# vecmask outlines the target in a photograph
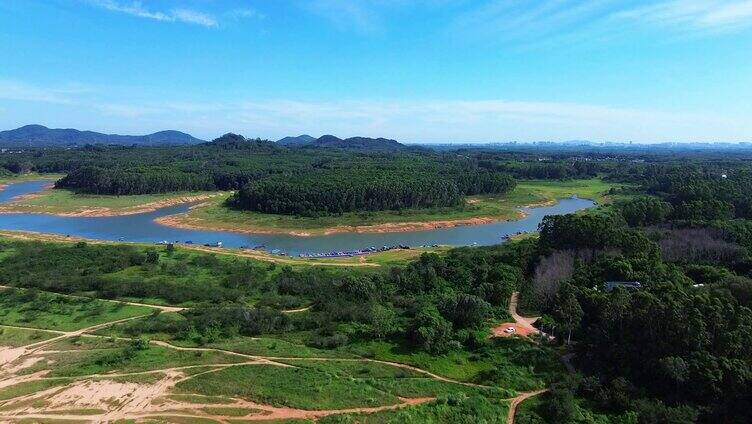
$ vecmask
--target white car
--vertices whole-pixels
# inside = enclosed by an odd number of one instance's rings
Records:
[[[515,328],[510,326],[511,327],[507,327],[504,331],[505,333],[510,334],[515,333],[516,329]]]

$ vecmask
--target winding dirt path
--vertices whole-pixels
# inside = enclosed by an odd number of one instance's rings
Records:
[[[540,390],[522,393],[518,396],[514,398],[510,401],[507,419],[506,422],[508,424],[514,424],[515,419],[516,411],[519,405],[520,404],[527,399],[541,394],[547,392],[548,389],[542,389]]]
[[[207,373],[230,367],[250,364],[295,367],[278,361],[289,360],[365,362],[385,364],[418,372],[436,380],[476,387],[488,387],[445,378],[419,368],[404,364],[367,358],[314,358],[278,357],[251,355],[222,349],[180,347],[161,341],[151,341],[155,345],[183,351],[218,352],[245,358],[244,362],[225,364],[211,364],[169,368],[129,373],[93,374],[76,378],[74,382],[62,387],[57,387],[0,402],[0,406],[20,405],[0,414],[0,421],[23,419],[72,419],[96,422],[109,422],[122,419],[135,419],[159,416],[170,416],[192,418],[209,418],[223,423],[240,417],[212,415],[198,409],[196,404],[173,402],[156,404],[152,401],[168,395],[171,388],[178,382],[196,376],[184,374],[186,370],[204,367],[208,368]],[[259,404],[235,398],[233,403],[205,406],[236,408],[242,407],[261,412],[248,414],[242,420],[305,419],[314,419],[336,414],[357,413],[371,413],[425,403],[436,399],[432,397],[419,398],[400,398],[401,402],[393,405],[329,410],[308,410]],[[141,317],[131,317],[67,332],[56,332],[56,337],[21,347],[13,361],[39,353],[43,347],[66,338],[84,335],[88,337],[107,337],[85,333]],[[119,383],[110,379],[137,375],[166,374],[164,378],[153,384]],[[4,386],[33,381],[58,379],[45,376],[47,371],[6,379]],[[82,416],[71,412],[77,409],[100,409],[104,406],[107,413]],[[37,408],[28,406],[43,398],[48,406]]]
[[[42,371],[26,375],[18,374],[20,369],[33,365],[43,354],[52,352],[42,349],[61,340],[78,336],[102,338],[109,337],[90,333],[99,329],[148,316],[147,314],[102,323],[72,331],[45,330],[28,327],[6,326],[2,327],[47,331],[56,335],[51,338],[16,348],[1,350],[3,371],[9,370],[6,364],[15,363],[13,373],[1,372],[0,387],[36,381],[65,380],[65,384],[0,402],[0,422],[23,419],[68,419],[95,422],[110,422],[123,419],[145,419],[151,417],[207,418],[222,423],[228,423],[235,418],[250,421],[284,419],[315,419],[331,415],[353,413],[371,413],[402,408],[432,401],[434,397],[412,398],[399,398],[400,402],[393,405],[329,410],[308,410],[260,404],[241,399],[231,398],[231,403],[198,405],[193,403],[166,400],[177,383],[199,375],[235,366],[248,365],[296,367],[284,361],[317,361],[377,363],[413,371],[435,380],[472,387],[491,388],[488,386],[454,380],[411,365],[369,358],[345,358],[295,357],[252,355],[223,349],[199,347],[180,347],[164,341],[150,341],[154,345],[182,351],[203,352],[215,352],[239,357],[245,360],[237,363],[203,364],[126,373],[95,374],[77,377],[72,380],[46,376],[49,371]],[[219,408],[245,408],[252,412],[243,417],[228,416],[213,414],[200,409],[204,407]],[[155,383],[132,383],[113,380],[118,378],[151,374],[164,375]],[[165,311],[178,311],[184,308],[123,302],[118,303],[146,306]],[[526,393],[510,400],[510,408],[515,408],[517,404],[533,394]],[[95,410],[91,415],[80,415],[75,411],[83,409],[102,410],[98,415]],[[206,371],[195,374],[185,371],[206,367]],[[287,312],[302,312],[308,308],[301,308]],[[37,401],[44,401],[40,407]]]
[[[61,335],[48,339],[23,346],[11,349],[12,353],[8,353],[0,356],[0,365],[5,365],[22,357],[30,355],[45,346],[59,341],[64,339],[83,335],[88,332],[98,330],[116,324],[148,316],[148,314],[125,318],[119,320],[103,323],[69,332],[55,332]],[[28,330],[47,330],[30,327],[13,327],[16,328],[22,328]]]
[[[306,307],[299,308],[295,309],[283,310],[280,312],[287,314],[291,314],[305,312],[311,309],[312,307],[313,306],[308,306]]]

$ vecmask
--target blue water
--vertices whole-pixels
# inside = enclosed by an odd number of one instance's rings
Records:
[[[287,235],[254,235],[228,232],[195,230],[166,227],[153,222],[155,218],[187,212],[189,204],[163,208],[153,212],[133,215],[112,217],[60,217],[51,215],[23,213],[0,214],[0,229],[38,232],[73,236],[99,240],[138,242],[158,242],[162,241],[200,244],[222,242],[225,247],[253,247],[263,245],[266,251],[276,250],[292,255],[303,253],[321,253],[335,251],[351,251],[365,248],[398,245],[417,246],[438,244],[455,246],[470,245],[491,245],[503,242],[503,237],[518,233],[535,231],[544,216],[566,214],[595,206],[591,200],[570,197],[551,206],[523,209],[528,216],[516,221],[507,221],[488,224],[398,233],[346,233],[307,237]],[[7,202],[16,196],[40,191],[49,181],[31,181],[11,184],[0,192],[0,202]]]

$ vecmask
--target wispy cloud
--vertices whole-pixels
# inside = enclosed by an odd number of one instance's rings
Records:
[[[209,14],[189,9],[179,8],[167,11],[160,11],[147,9],[140,1],[97,0],[88,0],[93,5],[110,11],[123,13],[137,17],[159,21],[168,22],[179,22],[198,25],[209,28],[219,26],[216,18]]]
[[[733,30],[752,25],[752,0],[735,0],[731,1],[717,0],[672,0],[619,12],[616,16],[662,25],[682,28],[686,30]]]
[[[530,41],[563,33],[581,30],[582,26],[603,19],[609,12],[609,7],[613,4],[613,0],[591,0],[587,1],[573,0],[546,0],[542,1],[524,0],[491,0],[478,7],[471,8],[458,16],[453,25],[455,31],[462,33],[466,33],[476,37],[494,37],[504,41]]]
[[[88,92],[88,89],[80,85],[68,85],[61,87],[52,88],[23,82],[14,80],[0,79],[0,99],[22,101],[50,103],[65,104],[69,104],[74,103],[75,96]]]
[[[733,31],[752,26],[752,0],[671,0],[642,2],[635,6],[635,1],[619,0],[488,0],[479,5],[468,6],[450,25],[453,34],[472,39],[491,39],[507,43],[535,44],[553,40],[568,42],[574,40],[594,42],[637,31],[650,30],[666,30],[679,34],[691,33],[701,35],[711,35],[715,33]]]

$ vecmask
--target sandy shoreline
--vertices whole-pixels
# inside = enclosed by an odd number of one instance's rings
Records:
[[[204,201],[222,195],[222,193],[213,193],[211,194],[182,196],[120,209],[115,209],[104,207],[92,207],[70,212],[54,212],[39,210],[40,206],[9,203],[0,205],[0,213],[34,213],[67,217],[110,217],[131,215],[152,212],[162,208],[188,203]],[[33,193],[15,198],[12,202],[31,199],[38,197],[41,193]]]
[[[452,220],[445,220],[386,223],[380,224],[356,226],[345,225],[320,229],[304,230],[296,230],[280,228],[257,227],[237,228],[230,226],[214,225],[208,226],[193,222],[186,222],[190,220],[186,214],[178,214],[156,218],[154,222],[168,227],[193,230],[220,231],[226,231],[245,234],[283,234],[304,237],[345,233],[392,233],[422,231],[427,231],[435,229],[486,224],[514,220],[507,217],[480,217]],[[520,212],[515,219],[521,219],[526,216],[526,212]]]

